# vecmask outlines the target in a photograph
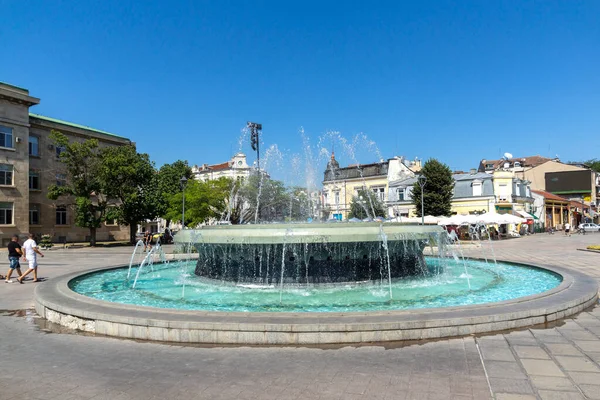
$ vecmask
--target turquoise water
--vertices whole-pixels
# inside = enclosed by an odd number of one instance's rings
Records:
[[[215,282],[207,283],[194,275],[195,261],[179,262],[154,265],[154,270],[141,271],[135,290],[131,288],[134,279],[127,280],[127,267],[85,275],[72,280],[69,284],[72,290],[83,295],[102,300],[119,303],[171,309],[252,312],[334,312],[398,310],[446,307],[497,302],[540,293],[558,286],[563,281],[559,275],[543,270],[504,263],[496,264],[469,260],[467,275],[463,263],[452,259],[427,258],[427,263],[431,271],[444,269],[443,273],[417,278],[396,279],[392,281],[393,300],[390,300],[388,281],[357,284],[348,284],[324,287],[284,287],[281,293],[279,286],[237,285]],[[131,277],[135,277],[136,268],[133,268]]]

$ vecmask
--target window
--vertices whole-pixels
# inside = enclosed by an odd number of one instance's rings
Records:
[[[39,225],[40,223],[40,205],[38,204],[30,204],[29,211],[29,224],[32,225]]]
[[[0,202],[0,225],[12,225],[13,223],[13,203],[9,202]]]
[[[7,127],[0,125],[0,147],[11,148],[13,148],[13,132],[12,128]]]
[[[372,190],[376,195],[379,200],[383,202],[384,200],[385,202],[385,188],[381,187],[376,187],[378,188],[372,188]]]
[[[56,158],[60,158],[61,152],[62,154],[65,150],[65,147],[63,146],[56,146],[55,148],[56,154]]]
[[[516,161],[514,163],[514,167],[518,168],[522,166],[521,165],[520,162]]]
[[[66,186],[66,174],[57,173],[56,176],[56,185],[59,186]]]
[[[472,194],[474,196],[482,196],[482,182],[480,181],[473,181],[472,186],[473,191]]]
[[[485,165],[485,169],[492,169],[494,168],[494,164],[489,163]]]
[[[506,184],[499,184],[499,191],[498,200],[501,202],[507,202],[508,200],[508,185]]]
[[[517,196],[521,196],[521,192],[520,187],[521,186],[519,182],[517,182],[515,186],[515,195]]]
[[[13,184],[13,166],[8,164],[0,164],[0,185],[7,185],[12,186]]]
[[[117,225],[117,221],[116,219],[112,219],[108,220],[108,218],[105,222],[105,225],[108,226],[115,226]]]
[[[29,139],[29,155],[35,156],[39,156],[39,138],[35,136],[30,136]]]
[[[56,225],[67,225],[67,212],[65,207],[61,206],[56,208]]]
[[[325,192],[323,194],[323,201],[325,205],[328,204],[328,194],[329,193]]]
[[[334,193],[335,204],[338,205],[340,204],[340,193],[339,191]]]
[[[397,188],[397,195],[398,201],[404,201],[406,200],[405,195],[405,189],[403,188]]]
[[[29,189],[32,190],[39,190],[41,189],[40,182],[40,173],[34,170],[30,170],[29,173]]]

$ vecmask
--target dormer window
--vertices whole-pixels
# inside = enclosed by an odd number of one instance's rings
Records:
[[[521,167],[521,163],[517,161],[514,162],[514,167],[517,168]]]
[[[491,164],[489,163],[485,165],[485,168],[488,169],[492,169],[494,168],[494,164]]]
[[[472,195],[475,196],[482,196],[482,181],[478,180],[476,180],[472,182],[472,188],[473,190]]]

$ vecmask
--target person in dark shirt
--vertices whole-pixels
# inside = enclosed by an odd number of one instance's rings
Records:
[[[10,278],[12,274],[15,269],[17,270],[18,276],[22,275],[20,267],[19,258],[24,254],[18,241],[19,240],[17,235],[14,235],[8,245],[8,256],[10,264],[5,280],[6,283],[14,283]],[[22,280],[18,282],[23,283]]]

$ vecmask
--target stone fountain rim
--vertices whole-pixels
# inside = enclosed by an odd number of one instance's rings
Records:
[[[108,302],[80,295],[69,288],[68,283],[74,278],[95,272],[125,267],[125,265],[90,269],[64,275],[37,287],[35,291],[35,306],[40,315],[63,325],[74,324],[96,333],[120,337],[179,342],[191,342],[221,344],[303,344],[357,343],[423,339],[457,336],[510,329],[553,321],[579,312],[595,303],[598,298],[598,284],[594,279],[582,273],[564,267],[507,262],[514,265],[544,269],[561,275],[564,279],[557,287],[542,293],[501,302],[441,308],[341,313],[315,312],[294,313],[290,312],[260,312],[252,313],[163,309]]]

